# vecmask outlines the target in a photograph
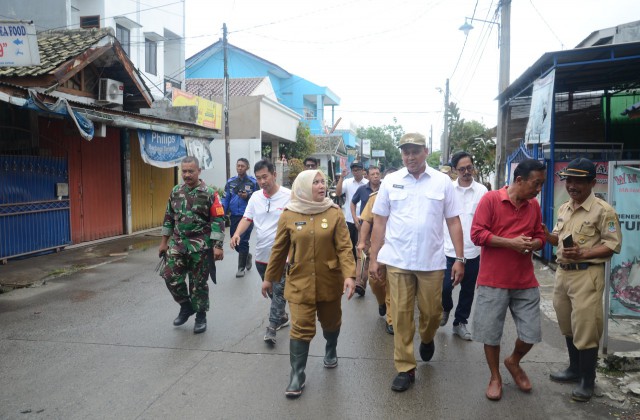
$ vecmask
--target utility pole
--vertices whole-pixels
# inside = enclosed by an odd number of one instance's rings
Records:
[[[449,79],[446,79],[445,95],[444,102],[444,125],[443,136],[442,140],[441,153],[442,165],[446,165],[449,161],[449,128],[448,124],[449,120]]]
[[[429,151],[428,149],[429,154],[432,154],[433,152],[433,125],[431,125],[430,128],[429,146]]]
[[[228,57],[227,52],[228,48],[226,23],[223,23],[223,45],[224,67],[224,73],[223,104],[224,112],[223,110],[224,118],[225,154],[226,170],[226,179],[231,178],[230,165],[230,152],[229,129],[229,87],[228,64]]]
[[[501,9],[500,54],[499,71],[499,94],[500,96],[509,85],[510,63],[510,20],[511,0],[501,0],[499,6]],[[498,115],[495,168],[496,177],[495,175],[494,189],[499,189],[504,185],[506,178],[505,169],[506,171],[507,135],[507,122],[508,110],[503,107],[503,98],[498,100]]]

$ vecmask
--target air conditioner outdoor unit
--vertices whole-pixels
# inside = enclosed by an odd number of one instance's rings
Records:
[[[123,105],[124,87],[123,83],[118,81],[106,78],[100,78],[99,83],[99,92],[98,101],[103,103],[112,104]]]

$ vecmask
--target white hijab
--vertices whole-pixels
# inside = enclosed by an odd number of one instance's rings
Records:
[[[312,191],[314,179],[318,173],[326,180],[325,174],[319,170],[306,170],[299,173],[292,185],[291,200],[285,207],[292,211],[303,214],[318,214],[323,212],[333,206],[337,207],[330,198],[327,197],[321,202],[314,201]]]

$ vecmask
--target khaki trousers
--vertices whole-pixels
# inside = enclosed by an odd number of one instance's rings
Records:
[[[383,274],[380,279],[372,277],[371,276],[369,280],[372,291],[376,298],[378,305],[386,304],[386,320],[387,324],[392,325],[391,304],[390,290],[386,273],[386,269],[384,266],[381,270]]]
[[[556,284],[554,290],[553,303],[561,333],[566,336],[573,337],[574,344],[578,350],[583,350],[598,347],[603,331],[603,293],[605,284],[604,277],[604,265],[594,265],[585,270],[565,270],[558,268],[556,272]]]
[[[295,303],[289,302],[291,326],[290,331],[290,338],[310,342],[316,334],[316,312],[323,331],[330,332],[335,332],[341,327],[341,299],[338,300],[326,302],[317,302],[309,304],[305,303]]]
[[[428,343],[432,341],[438,328],[442,315],[442,289],[444,270],[428,271],[409,271],[387,265],[387,274],[391,298],[391,309],[394,326],[394,362],[397,372],[406,372],[416,367],[413,338],[415,333],[414,309],[416,298],[419,311],[419,333],[422,343]]]

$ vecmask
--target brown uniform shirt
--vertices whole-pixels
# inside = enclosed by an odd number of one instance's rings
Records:
[[[369,198],[364,208],[361,212],[360,218],[364,221],[368,222],[372,224],[373,222],[373,216],[372,209],[377,197],[378,191],[376,191],[369,195]]]
[[[596,197],[593,192],[579,207],[574,210],[572,199],[561,205],[558,212],[558,219],[553,231],[559,238],[557,262],[562,263],[571,263],[576,262],[562,257],[562,239],[571,234],[575,244],[584,249],[589,249],[603,244],[616,253],[620,252],[622,239],[618,217],[614,209],[605,201]],[[579,261],[581,262],[598,263],[606,262],[609,258],[592,258]]]
[[[339,300],[342,294],[344,279],[356,276],[355,263],[352,251],[352,245],[342,209],[332,207],[319,214],[307,215],[285,210],[280,217],[276,236],[264,280],[274,282],[279,282],[288,256],[289,267],[286,280],[285,295],[286,300],[293,303],[310,303]]]

